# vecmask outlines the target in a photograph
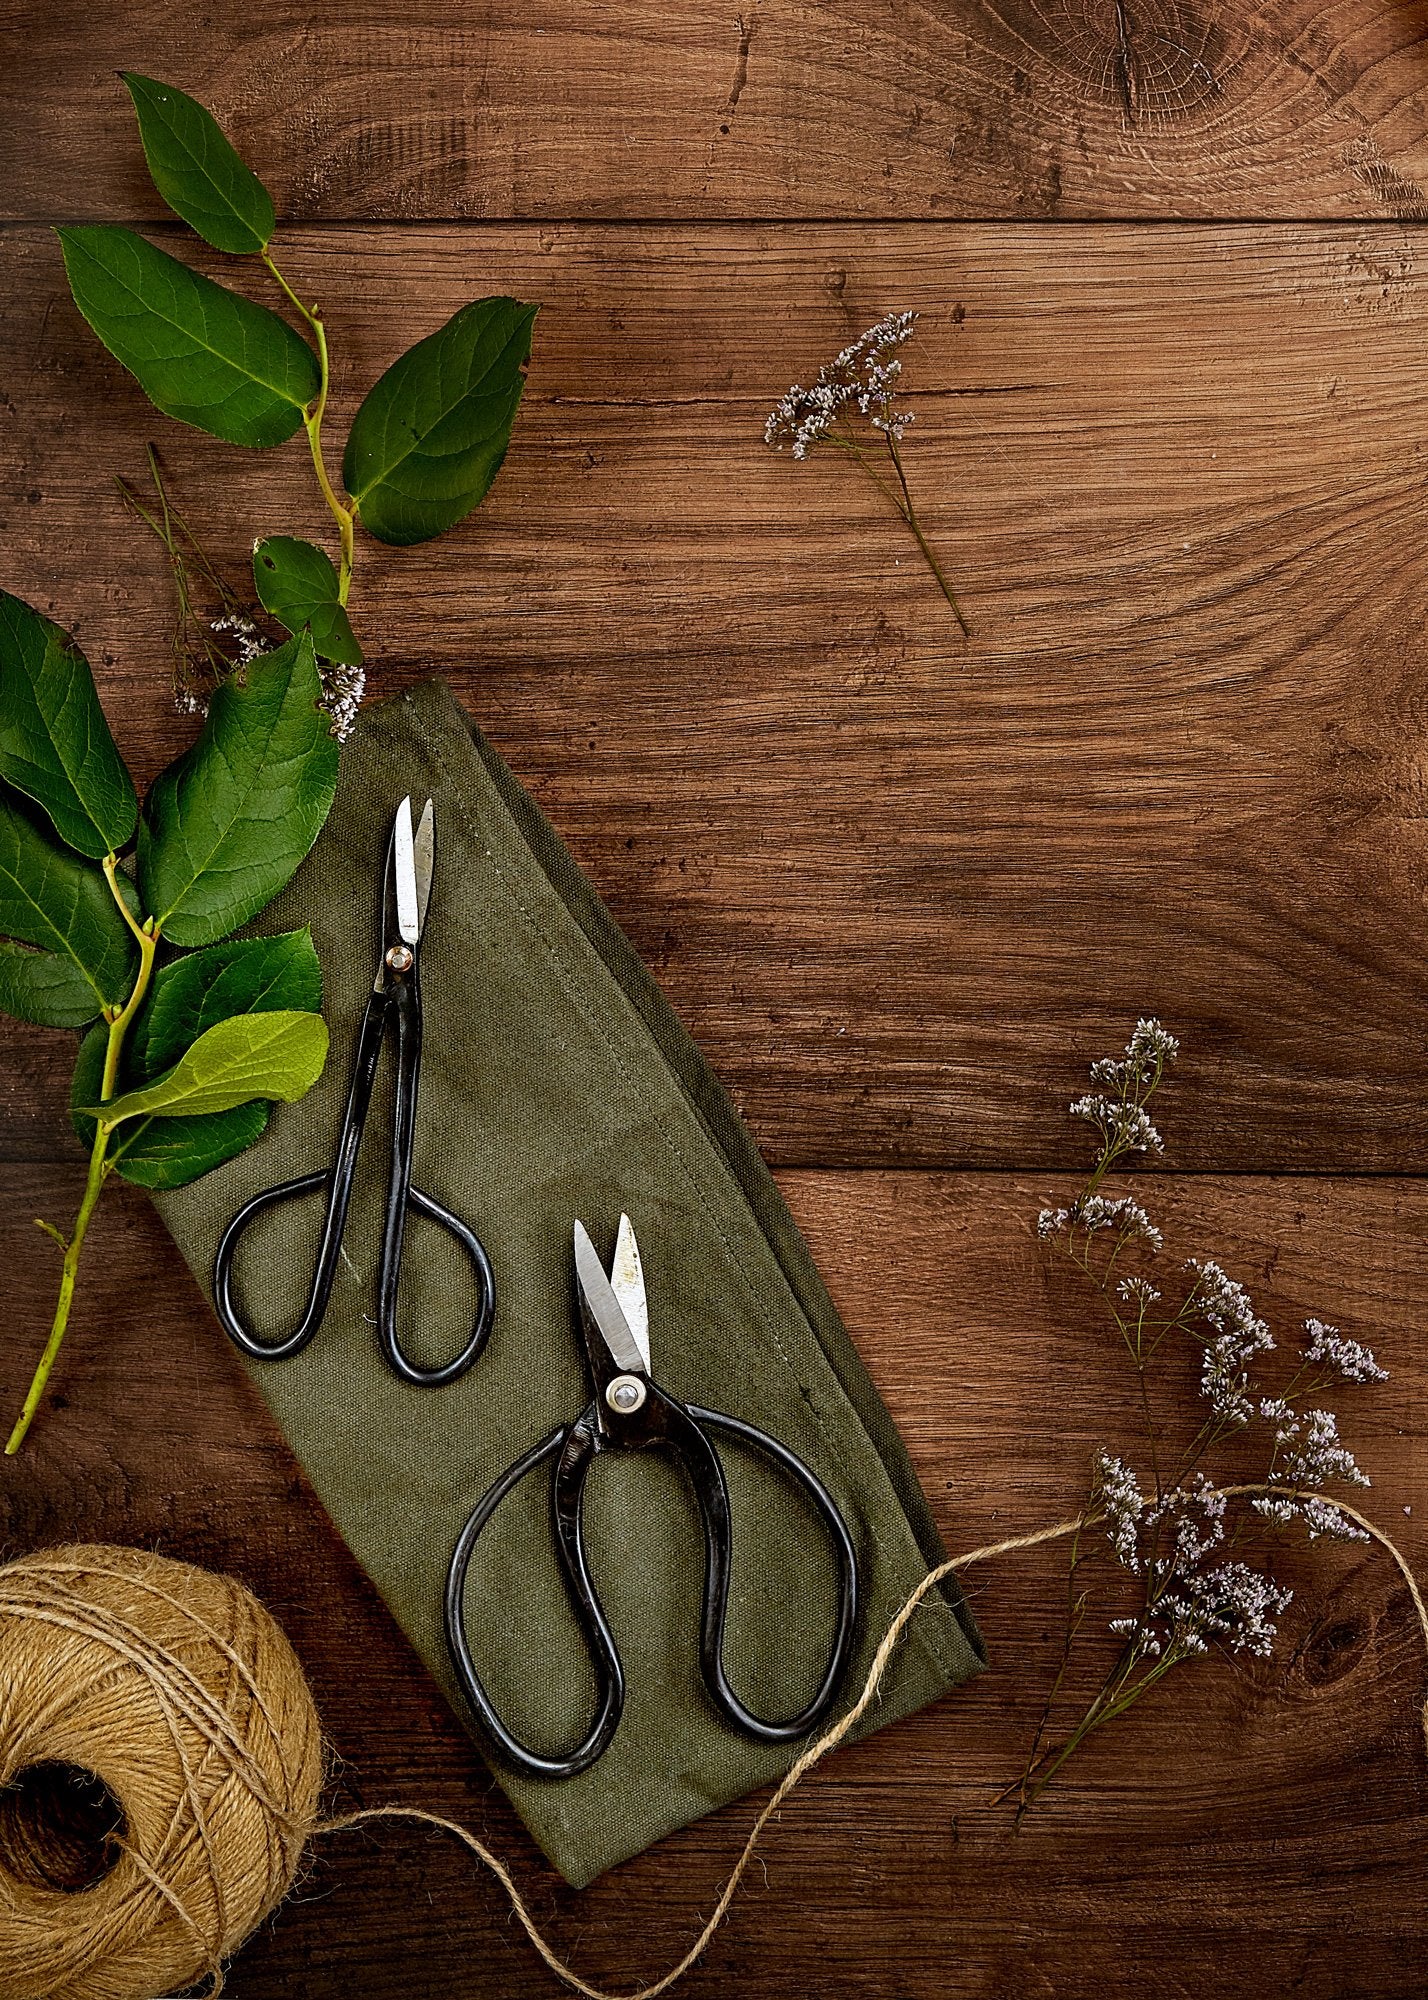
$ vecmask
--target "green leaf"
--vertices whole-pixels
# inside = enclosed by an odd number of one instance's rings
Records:
[[[253,918],[287,882],[307,854],[326,818],[335,789],[339,751],[327,715],[316,708],[321,689],[310,638],[305,632],[221,684],[212,698],[204,729],[193,746],[156,779],[148,794],[139,830],[138,871],[142,902],[174,944],[210,944]]]
[[[151,1082],[213,1023],[241,1012],[318,1009],[321,996],[321,970],[306,928],[272,937],[230,942],[178,958],[159,970],[125,1048],[125,1084]],[[267,1099],[254,1099],[225,1111],[182,1117],[153,1116],[127,1122],[111,1143],[109,1154],[122,1178],[153,1189],[184,1185],[244,1150],[260,1136],[270,1115]],[[100,1026],[83,1042],[73,1077],[71,1104],[78,1108],[99,1100],[108,1031]],[[76,1107],[73,1125],[86,1148],[93,1144],[94,1119]]]
[[[319,387],[319,365],[311,349],[280,316],[200,275],[126,228],[110,225],[59,228],[69,283],[77,306],[102,343],[130,370],[160,411],[227,441],[259,449],[280,444],[295,433]]]
[[[37,1025],[52,1027],[81,1027],[93,1020],[96,1010],[94,991],[86,978],[66,958],[0,941],[0,1012]]]
[[[0,966],[0,1008],[41,1025],[75,1027],[89,1022],[107,1006],[120,1006],[132,988],[138,950],[101,870],[50,840],[14,803],[0,795],[0,939],[10,941]]]
[[[344,455],[343,478],[369,532],[384,542],[403,546],[424,541],[453,526],[480,503],[502,464],[524,383],[537,307],[503,297],[474,301],[394,363],[368,393],[352,425]]]
[[[110,734],[86,659],[63,629],[8,592],[0,591],[0,776],[41,806],[66,844],[97,860],[118,849],[132,836],[138,815],[134,785]]]
[[[315,652],[323,659],[350,666],[360,665],[363,655],[338,596],[338,574],[328,555],[305,540],[275,535],[255,544],[253,562],[255,585],[260,602],[289,632],[297,633],[305,626],[311,631]]]
[[[210,113],[191,97],[174,87],[133,73],[123,75],[134,104],[147,163],[155,185],[170,207],[213,247],[231,254],[251,254],[265,250],[275,225],[274,205],[266,189],[235,151]]]
[[[137,1079],[148,1082],[176,1061],[186,1048],[218,1021],[240,1014],[267,1011],[317,1011],[321,1004],[321,970],[308,928],[249,940],[233,940],[179,957],[156,971],[147,1001],[129,1037],[128,1060]]]
[[[268,1100],[258,1098],[226,1111],[192,1116],[139,1118],[120,1128],[111,1140],[107,1155],[122,1178],[154,1190],[183,1186],[254,1144],[267,1125],[270,1108]],[[92,1147],[96,1121],[79,1107],[100,1097],[108,1032],[103,1024],[95,1026],[82,1042],[71,1085],[72,1121],[85,1149]]]
[[[235,1016],[220,1021],[206,1031],[162,1077],[101,1104],[92,1103],[78,1108],[110,1125],[159,1113],[183,1117],[227,1111],[255,1097],[292,1101],[304,1095],[321,1073],[328,1045],[328,1031],[320,1014],[284,1010]]]

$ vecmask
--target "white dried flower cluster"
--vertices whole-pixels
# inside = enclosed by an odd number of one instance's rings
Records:
[[[770,414],[765,425],[765,443],[775,449],[791,448],[795,460],[803,460],[840,417],[855,407],[877,429],[898,440],[914,418],[896,403],[896,386],[902,362],[884,358],[911,336],[918,316],[913,311],[887,314],[822,368],[812,388],[792,385]]]
[[[1321,1409],[1310,1409],[1282,1424],[1276,1432],[1276,1441],[1286,1452],[1279,1474],[1284,1483],[1300,1489],[1316,1489],[1335,1479],[1365,1488],[1371,1483],[1339,1436],[1334,1412]]]
[[[1135,1307],[1142,1316],[1154,1304],[1159,1301],[1162,1295],[1146,1278],[1136,1276],[1121,1280],[1117,1287],[1117,1294],[1124,1302]]]
[[[1097,1093],[1084,1095],[1072,1101],[1069,1108],[1072,1116],[1084,1118],[1097,1127],[1106,1149],[1116,1154],[1132,1151],[1163,1153],[1163,1140],[1144,1106]]]
[[[1120,1058],[1100,1058],[1091,1065],[1091,1081],[1101,1090],[1132,1098],[1140,1097],[1148,1086],[1153,1088],[1161,1070],[1175,1060],[1179,1049],[1178,1040],[1165,1029],[1158,1019],[1141,1017]]]
[[[1090,1233],[1112,1229],[1127,1240],[1134,1238],[1144,1241],[1153,1252],[1162,1248],[1163,1237],[1143,1206],[1128,1196],[1113,1198],[1092,1194],[1064,1208],[1045,1208],[1038,1214],[1037,1234],[1043,1241],[1069,1227],[1079,1227]]]
[[[1155,1506],[1147,1510],[1144,1525],[1151,1529],[1163,1522],[1169,1525],[1169,1553],[1160,1559],[1161,1573],[1182,1575],[1202,1562],[1223,1539],[1227,1499],[1203,1473],[1197,1473],[1191,1485],[1171,1488]]]
[[[1202,1321],[1210,1330],[1202,1361],[1201,1390],[1217,1418],[1239,1426],[1248,1423],[1256,1412],[1249,1393],[1249,1367],[1255,1356],[1275,1348],[1267,1323],[1256,1315],[1246,1290],[1214,1261],[1189,1259],[1186,1267],[1197,1275],[1184,1311],[1187,1318]]]
[[[1293,1593],[1240,1561],[1228,1561],[1203,1571],[1193,1571],[1177,1577],[1174,1587],[1159,1596],[1153,1608],[1152,1618],[1165,1628],[1165,1644],[1184,1654],[1203,1655],[1216,1642],[1231,1650],[1268,1658],[1278,1631],[1276,1621],[1292,1600]]]
[[[1124,1462],[1101,1448],[1096,1459],[1098,1502],[1104,1514],[1108,1538],[1119,1562],[1133,1573],[1139,1573],[1139,1525],[1146,1503],[1134,1474]]]
[[[1253,1509],[1275,1525],[1288,1526],[1302,1521],[1310,1541],[1325,1536],[1346,1541],[1366,1543],[1371,1539],[1367,1532],[1345,1514],[1330,1500],[1318,1495],[1263,1495],[1251,1501]]]
[[[1365,1345],[1343,1336],[1337,1328],[1311,1317],[1304,1322],[1309,1339],[1303,1350],[1305,1361],[1314,1364],[1328,1364],[1344,1382],[1360,1384],[1388,1380],[1388,1372],[1378,1364],[1372,1350]]]
[[[241,612],[231,612],[218,616],[211,621],[210,628],[215,634],[230,636],[233,641],[233,658],[238,667],[246,666],[268,649],[268,642],[254,621]]]
[[[355,723],[365,692],[365,672],[361,666],[346,666],[323,662],[321,668],[323,695],[319,704],[332,718],[332,734],[338,742],[346,742]]]

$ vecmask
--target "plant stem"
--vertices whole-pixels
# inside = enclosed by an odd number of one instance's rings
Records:
[[[68,1325],[81,1254],[89,1222],[112,1167],[106,1151],[113,1128],[101,1119],[97,1120],[84,1193],[65,1248],[59,1290],[49,1336],[20,1413],[5,1445],[5,1454],[13,1456],[21,1446],[41,1402]],[[158,941],[157,926],[136,920],[120,890],[117,857],[111,852],[102,863],[111,892],[138,944],[140,961],[133,988],[124,1006],[110,1016],[100,1101],[106,1101],[115,1094],[126,1033],[149,987]]]
[[[918,520],[895,437],[889,429],[884,434],[903,497],[902,512],[950,606],[965,637],[971,638],[971,630],[950,584]]]
[[[81,1251],[89,1221],[110,1169],[105,1156],[111,1128],[98,1123],[84,1193],[64,1257],[59,1293],[49,1337],[33,1378],[21,1412],[12,1429],[4,1450],[7,1455],[14,1455],[21,1446],[39,1406],[67,1328]]]
[[[264,250],[261,256],[268,270],[287,298],[312,330],[317,346],[320,374],[319,392],[304,412],[304,422],[318,484],[338,527],[341,550],[337,601],[345,606],[348,600],[355,553],[355,509],[344,504],[337,494],[326,467],[321,437],[321,428],[330,386],[330,363],[325,326],[319,311],[306,305],[285,279],[268,251]]]

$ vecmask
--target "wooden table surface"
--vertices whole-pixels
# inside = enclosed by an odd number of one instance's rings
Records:
[[[1428,1108],[1424,622],[1428,6],[1379,0],[837,0],[532,0],[301,9],[288,0],[11,5],[0,144],[2,579],[80,636],[131,762],[147,778],[187,739],[168,697],[169,591],[160,553],[114,494],[153,436],[208,543],[238,563],[256,531],[321,531],[301,450],[251,456],[160,421],[77,319],[48,223],[120,218],[177,241],[145,178],[117,68],[160,74],[208,102],[277,193],[289,267],[326,307],[337,351],[336,428],[380,365],[474,294],[507,289],[545,304],[511,458],[482,513],[443,542],[401,553],[364,548],[357,591],[378,694],[445,672],[561,831],[736,1096],[904,1433],[951,1546],[963,1548],[1074,1509],[1095,1443],[1134,1436],[1123,1371],[1093,1314],[1037,1251],[1028,1218],[1071,1188],[1086,1145],[1064,1114],[1089,1062],[1152,1011],[1184,1038],[1153,1196],[1181,1251],[1220,1255],[1284,1333],[1312,1311],[1375,1343],[1393,1378],[1352,1410],[1375,1515],[1428,1566]],[[791,1802],[688,1996],[1421,1996],[1428,1789],[1416,1709],[1427,1675],[1405,1589],[1379,1553],[1321,1546],[1286,1563],[1297,1592],[1274,1660],[1193,1669],[1089,1747],[1019,1836],[991,1796],[1016,1770],[1056,1658],[1065,1561],[1054,1548],[975,1573],[994,1668],[973,1686],[823,1768]],[[314,1680],[347,1804],[406,1800],[462,1817],[496,1845],[586,1975],[624,1985],[664,1969],[695,1933],[751,1818],[742,1803],[575,1895],[544,1866],[321,1511],[143,1197],[107,1195],[63,1364],[30,1448],[0,1475],[6,1548],[80,1537],[142,1543],[244,1576],[283,1618]],[[336,1839],[231,1975],[233,2000],[421,2000],[555,1994],[493,1884],[448,1841],[393,1829]],[[909,470],[976,634],[964,646],[913,547],[846,464],[768,454],[761,420],[776,396],[881,313],[916,307]],[[3,1027],[4,1409],[23,1391],[47,1318],[54,1268],[29,1216],[72,1212],[83,1176],[64,1112],[69,1040]]]

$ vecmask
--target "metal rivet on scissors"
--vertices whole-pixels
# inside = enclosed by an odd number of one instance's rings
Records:
[[[628,1217],[622,1217],[609,1277],[582,1223],[574,1223],[576,1273],[593,1399],[574,1423],[558,1427],[508,1469],[475,1507],[458,1540],[448,1574],[445,1610],[448,1645],[466,1697],[497,1752],[526,1777],[550,1779],[570,1778],[592,1766],[616,1735],[625,1699],[625,1677],[617,1645],[592,1580],[583,1532],[582,1499],[585,1481],[600,1452],[665,1446],[682,1462],[703,1516],[706,1556],[700,1634],[700,1667],[710,1700],[733,1729],[764,1743],[791,1742],[811,1732],[831,1709],[850,1653],[857,1611],[857,1564],[847,1527],[832,1497],[806,1463],[767,1433],[731,1415],[679,1402],[651,1377],[647,1306],[640,1254]],[[466,1583],[477,1540],[503,1500],[529,1472],[553,1459],[553,1511],[558,1561],[591,1656],[598,1690],[596,1717],[582,1742],[565,1754],[542,1754],[519,1742],[498,1714],[477,1672],[466,1631]],[[732,1527],[727,1483],[710,1431],[754,1447],[807,1496],[820,1516],[831,1545],[837,1580],[836,1630],[822,1683],[807,1705],[784,1721],[767,1721],[746,1708],[730,1686],[722,1657],[730,1588]],[[491,1620],[498,1630],[504,1611]]]
[[[327,1312],[346,1225],[360,1144],[389,1022],[395,1025],[397,1055],[390,1162],[378,1288],[378,1334],[384,1358],[401,1380],[418,1387],[440,1387],[461,1377],[481,1353],[489,1334],[495,1307],[494,1277],[483,1243],[461,1219],[412,1184],[411,1175],[422,1038],[419,956],[431,891],[434,861],[434,807],[429,799],[414,833],[410,796],[397,809],[387,850],[378,965],[357,1038],[351,1081],[333,1165],[268,1188],[251,1198],[229,1222],[218,1248],[213,1278],[217,1316],[232,1340],[249,1356],[266,1362],[295,1356],[313,1340]],[[290,1335],[262,1339],[240,1321],[232,1294],[233,1265],[241,1235],[260,1214],[283,1201],[322,1189],[328,1193],[314,1275],[302,1318]],[[411,1360],[401,1345],[397,1327],[398,1296],[407,1218],[411,1210],[446,1229],[464,1249],[473,1267],[477,1298],[471,1335],[458,1355],[440,1366],[425,1369]]]

